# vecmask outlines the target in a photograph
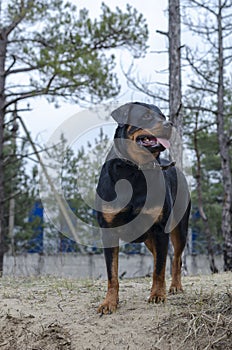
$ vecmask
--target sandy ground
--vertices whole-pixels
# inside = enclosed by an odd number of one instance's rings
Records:
[[[149,293],[151,278],[125,280],[120,281],[120,301],[118,311],[111,315],[100,316],[96,311],[98,305],[104,297],[106,289],[106,281],[60,279],[54,278],[23,278],[19,279],[7,278],[0,279],[0,350],[42,350],[117,349],[121,350],[136,349],[154,350],[219,349],[231,349],[232,339],[232,293],[231,289],[232,279],[232,273],[224,273],[211,276],[183,277],[183,284],[186,293],[176,295],[169,295],[166,304],[148,304],[146,300]],[[166,280],[169,286],[170,280]]]

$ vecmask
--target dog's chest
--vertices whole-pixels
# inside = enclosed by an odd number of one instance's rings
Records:
[[[133,217],[137,215],[142,212],[143,214],[156,215],[159,210],[163,207],[165,200],[166,196],[166,192],[165,179],[161,170],[154,169],[150,170],[142,171],[135,168],[129,172],[127,169],[126,173],[123,168],[117,174],[116,180],[113,184],[114,188],[120,183],[121,187],[119,193],[121,202],[128,203],[121,209],[123,210],[117,212],[117,216],[126,217]],[[115,207],[119,206],[115,201]]]

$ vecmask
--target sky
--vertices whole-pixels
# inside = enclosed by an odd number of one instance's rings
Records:
[[[163,51],[167,49],[167,40],[165,36],[156,33],[156,30],[167,31],[168,20],[167,11],[167,0],[162,1],[156,0],[105,0],[104,2],[113,10],[117,6],[125,10],[127,2],[142,13],[147,20],[150,36],[148,53],[145,59],[135,60],[135,76],[139,76],[142,81],[162,81],[166,78],[164,74],[159,74],[160,71],[168,68],[168,57],[164,54],[154,54],[154,51]],[[34,140],[40,143],[45,143],[59,126],[67,119],[84,108],[78,105],[60,102],[60,108],[55,108],[54,105],[48,103],[44,97],[40,97],[30,101],[30,107],[32,111],[23,113],[22,116]],[[131,57],[129,52],[119,50],[117,57],[117,66],[116,70],[122,87],[122,91],[118,98],[118,102],[122,104],[134,100],[145,100],[145,95],[134,91],[128,88],[127,84],[120,67],[121,63],[125,71],[130,65],[131,61]],[[89,13],[92,18],[98,17],[101,12],[100,8],[102,1],[84,0],[73,0],[79,9],[84,7],[88,9]]]

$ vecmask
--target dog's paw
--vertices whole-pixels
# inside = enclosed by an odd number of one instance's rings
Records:
[[[164,303],[166,300],[166,294],[164,293],[160,293],[154,292],[156,293],[151,293],[149,298],[148,299],[148,303]]]
[[[118,299],[113,300],[112,298],[106,298],[102,304],[101,303],[96,311],[102,315],[108,314],[112,314],[112,313],[116,312],[118,304]]]
[[[183,293],[183,289],[181,284],[176,284],[178,285],[171,284],[170,288],[169,289],[169,294],[174,294]]]

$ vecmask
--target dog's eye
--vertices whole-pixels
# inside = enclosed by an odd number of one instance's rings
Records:
[[[144,114],[142,118],[145,120],[152,120],[152,118],[153,118],[151,114]]]

